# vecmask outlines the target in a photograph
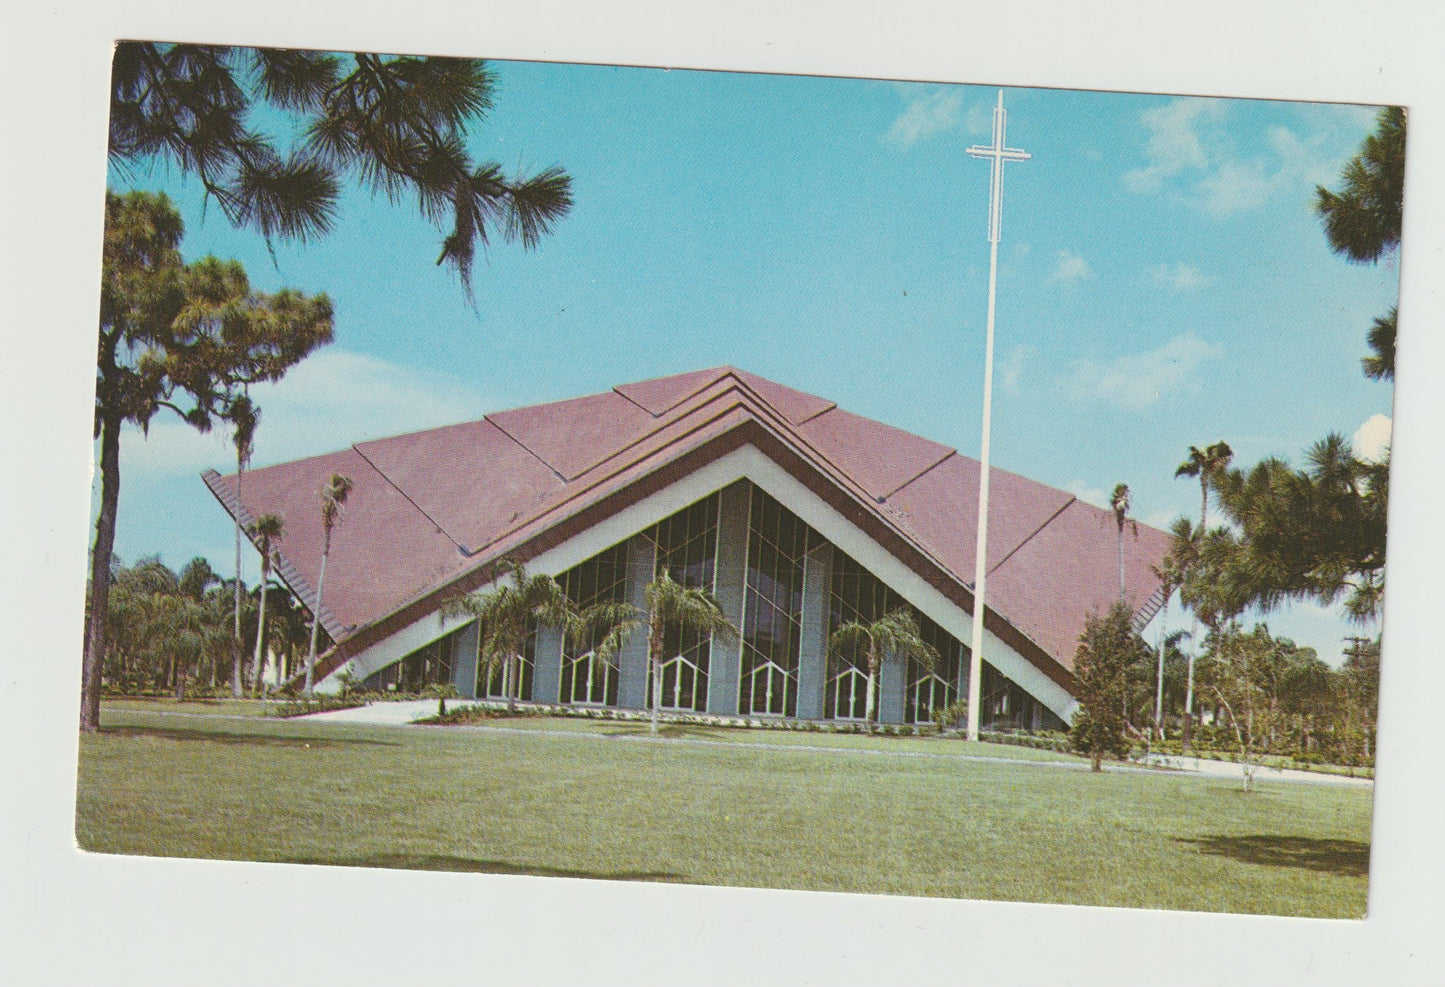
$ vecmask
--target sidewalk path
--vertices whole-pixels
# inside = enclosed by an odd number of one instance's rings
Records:
[[[1216,777],[1243,779],[1243,766],[1236,763],[1203,758],[1159,755],[1154,755],[1144,763],[1162,768]],[[1260,766],[1255,773],[1255,781],[1279,781],[1342,785],[1358,787],[1373,787],[1373,779],[1321,772]]]

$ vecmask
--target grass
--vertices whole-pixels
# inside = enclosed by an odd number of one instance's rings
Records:
[[[258,700],[246,698],[240,699],[189,699],[178,701],[168,698],[141,698],[115,697],[103,699],[103,708],[117,713],[126,712],[151,712],[208,715],[241,716],[263,716],[262,703]],[[273,698],[269,704],[274,706],[276,702]]]
[[[1074,759],[1043,751],[955,741],[677,727],[662,741],[647,739],[646,725],[525,718],[474,728],[367,727],[300,721],[160,716],[127,703],[106,703],[101,734],[82,736],[76,835],[83,849],[101,852],[466,871],[1333,917],[1360,917],[1365,911],[1372,793],[1347,787],[1263,783],[1256,794],[1243,795],[1235,782],[1149,772],[1088,773]]]

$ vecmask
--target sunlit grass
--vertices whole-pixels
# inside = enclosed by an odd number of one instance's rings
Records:
[[[1256,794],[1241,795],[1235,782],[1135,771],[1092,775],[1047,752],[944,740],[880,738],[687,727],[659,741],[646,738],[646,725],[538,719],[498,721],[505,729],[361,727],[311,722],[168,717],[107,703],[102,734],[82,737],[77,833],[82,848],[104,852],[672,881],[711,884],[1344,917],[1364,913],[1372,793],[1352,788],[1264,783]],[[1002,762],[916,754],[998,754]]]

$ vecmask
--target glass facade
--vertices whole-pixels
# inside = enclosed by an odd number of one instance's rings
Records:
[[[931,620],[915,611],[921,637],[935,649],[939,656],[939,663],[931,671],[915,661],[909,660],[905,701],[905,722],[919,724],[932,722],[934,710],[942,709],[958,699],[962,670],[967,667],[969,649]]]
[[[413,652],[400,660],[379,670],[363,680],[362,687],[372,691],[418,693],[432,685],[452,682],[457,641],[460,631],[454,631]]]
[[[482,664],[479,656],[477,670],[478,696],[493,699],[506,699],[514,664],[519,678],[519,688],[511,693],[518,700],[529,700],[533,698],[536,634],[534,630],[527,639],[519,662],[499,661],[489,669]]]
[[[656,547],[655,573],[667,572],[675,582],[688,587],[699,587],[710,593],[715,592],[718,496],[712,495],[659,523],[653,530],[653,540]],[[711,639],[692,632],[684,633],[681,627],[671,626],[665,629],[661,704],[663,710],[706,711],[711,657]],[[649,673],[647,701],[651,707],[653,681]]]
[[[814,715],[821,697],[823,718],[862,721],[867,705],[867,658],[863,648],[844,654],[803,655],[804,647],[826,649],[831,633],[846,622],[870,623],[901,607],[910,607],[923,637],[941,656],[933,670],[911,660],[903,670],[885,661],[874,687],[875,716],[885,722],[930,723],[935,711],[959,700],[968,664],[968,648],[836,546],[818,562],[828,573],[823,585],[807,590],[807,600],[826,600],[824,614],[804,614],[808,554],[826,544],[820,535],[761,488],[742,480],[746,488],[747,533],[742,577],[732,568],[725,595],[742,632],[739,646],[713,648],[711,639],[673,626],[665,629],[661,705],[666,710],[704,712],[709,709],[709,689],[722,681],[731,694],[736,671],[736,695],[716,696],[711,707],[747,716],[799,716],[800,695],[806,696],[804,715]],[[726,498],[717,492],[668,517],[638,536],[649,543],[653,573],[668,572],[676,582],[718,594],[719,512],[728,503],[728,531],[742,532],[743,499],[736,490]],[[618,706],[623,667],[597,659],[594,641],[574,644],[546,634],[551,654],[538,654],[536,632],[528,638],[516,697],[532,700],[540,661],[557,670],[558,700],[563,704]],[[641,542],[629,538],[563,573],[557,580],[577,607],[629,599],[628,556]],[[1058,729],[1063,721],[992,666],[984,664],[981,725],[995,729]],[[455,631],[370,677],[367,687],[418,692],[433,682],[451,681],[456,663],[475,659],[455,654]],[[495,699],[506,697],[508,668],[478,669],[477,696]],[[628,678],[628,702],[651,707],[653,683],[649,668],[645,685]],[[638,675],[637,648],[646,648],[646,627],[635,630],[627,676]],[[729,565],[743,563],[744,547],[728,545]],[[713,662],[738,662],[731,669]]]
[[[899,596],[849,556],[834,549],[829,600],[829,636],[840,626],[850,622],[869,624],[905,604]],[[848,651],[828,655],[824,716],[831,719],[861,720],[865,718],[867,694],[867,656],[864,648],[858,647]],[[875,682],[875,704],[882,688]]]
[[[798,681],[801,643],[804,559],[818,537],[808,526],[755,485],[751,488],[738,713],[745,715],[797,715]]]
[[[932,671],[912,659],[908,662],[903,709],[905,723],[926,723],[932,720],[933,711],[954,702],[959,696],[960,673],[968,651],[964,645],[915,608],[909,607],[918,625],[920,636],[937,650],[941,660]],[[829,633],[847,622],[870,623],[909,604],[852,558],[835,550],[830,595]],[[824,716],[835,719],[860,720],[866,715],[867,655],[861,647],[847,653],[830,656]],[[882,684],[875,684],[875,703],[879,702]]]
[[[564,645],[561,661],[559,700],[564,703],[616,706],[618,694],[618,670],[614,665],[595,657],[596,640],[577,645]],[[624,600],[626,587],[626,542],[607,550],[566,572],[559,580],[569,598],[581,609],[603,602]]]

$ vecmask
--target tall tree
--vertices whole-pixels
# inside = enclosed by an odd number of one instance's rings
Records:
[[[1377,115],[1375,131],[1365,139],[1359,151],[1344,167],[1338,192],[1316,186],[1315,210],[1322,219],[1331,248],[1356,264],[1374,264],[1401,245],[1407,126],[1403,107],[1384,107]],[[1388,315],[1376,319],[1367,339],[1373,354],[1361,360],[1367,375],[1376,379],[1394,379],[1397,309],[1393,307]]]
[[[233,440],[237,456],[236,497],[243,503],[243,480],[254,450],[254,437],[260,413],[244,391],[234,401],[227,417],[234,427]],[[240,698],[242,694],[242,657],[241,600],[244,586],[242,576],[242,526],[238,515],[235,524],[235,558],[234,637],[232,680],[233,698]]]
[[[701,586],[691,586],[676,582],[664,568],[645,588],[648,629],[648,656],[652,687],[651,718],[651,733],[657,733],[661,704],[666,633],[669,626],[680,628],[684,635],[692,633],[725,641],[735,641],[739,636],[738,630],[726,616],[717,600]]]
[[[501,562],[497,568],[499,578],[510,575],[511,582],[503,581],[490,592],[465,596],[448,604],[445,611],[452,616],[470,616],[478,621],[480,670],[489,676],[498,668],[503,669],[504,689],[508,713],[514,713],[518,696],[522,657],[528,638],[539,623],[562,628],[571,634],[579,615],[563,589],[550,575],[529,573],[523,564],[509,559]]]
[[[645,613],[626,603],[602,603],[583,613],[579,625],[580,638],[600,641],[593,652],[602,660],[615,665],[618,653],[634,631],[646,627],[648,634],[648,664],[651,687],[651,733],[657,734],[660,715],[667,630],[680,628],[684,636],[691,634],[734,642],[739,636],[738,630],[726,616],[717,600],[703,588],[676,582],[665,567],[644,587]]]
[[[1118,539],[1119,598],[1122,603],[1126,598],[1126,589],[1124,551],[1124,531],[1126,524],[1134,525],[1134,532],[1137,538],[1137,525],[1128,516],[1131,509],[1131,493],[1127,484],[1121,483],[1116,485],[1111,495],[1110,506],[1116,520]]]
[[[341,519],[346,502],[354,484],[350,477],[334,472],[321,491],[321,512],[323,527],[323,548],[316,590],[315,608],[312,615],[310,639],[306,661],[304,695],[309,699],[314,693],[314,671],[325,577],[334,528]]]
[[[1072,747],[1091,758],[1091,771],[1099,772],[1104,755],[1122,756],[1128,753],[1126,706],[1128,699],[1130,669],[1149,659],[1149,648],[1133,630],[1131,609],[1121,600],[1113,605],[1106,615],[1090,614],[1076,652],[1074,670],[1078,686],[1079,710],[1075,713],[1070,732]]]
[[[1333,433],[1310,448],[1305,469],[1294,469],[1276,457],[1264,460],[1246,472],[1236,469],[1220,475],[1216,482],[1222,508],[1239,533],[1240,554],[1236,574],[1250,601],[1268,611],[1288,599],[1313,599],[1328,606],[1344,596],[1346,611],[1353,620],[1366,623],[1377,616],[1382,603],[1388,503],[1388,463],[1363,461],[1352,454],[1348,440]]]
[[[829,640],[829,652],[834,664],[842,664],[861,651],[865,659],[867,671],[864,721],[869,732],[873,731],[877,713],[875,698],[882,662],[886,655],[902,661],[914,661],[931,671],[939,665],[940,657],[935,648],[923,639],[912,612],[906,608],[899,608],[870,623],[847,622],[834,629]]]
[[[421,215],[443,234],[438,261],[456,271],[470,300],[474,254],[496,233],[531,250],[572,207],[570,177],[556,165],[529,175],[508,177],[497,162],[473,162],[466,145],[469,132],[491,109],[495,77],[480,60],[135,42],[117,44],[112,75],[109,151],[111,162],[125,175],[157,162],[198,179],[232,224],[256,230],[270,243],[275,236],[303,242],[329,232],[334,224],[341,180],[349,176],[395,203],[411,195]],[[258,109],[285,116],[301,137],[287,148],[254,125]]]
[[[284,536],[284,519],[280,515],[268,513],[260,516],[249,529],[249,534],[254,541],[260,556],[259,602],[252,686],[254,692],[261,694],[263,687],[263,675],[265,663],[265,626],[267,595],[267,587],[272,569],[273,555],[276,544]]]
[[[309,297],[287,289],[268,296],[251,290],[242,265],[208,257],[187,266],[177,250],[182,232],[181,220],[164,196],[135,192],[120,195],[107,191],[96,383],[95,436],[100,442],[101,500],[91,560],[91,610],[85,646],[80,725],[83,731],[98,730],[100,689],[106,644],[106,616],[121,477],[119,454],[121,429],[128,422],[145,430],[156,414],[167,410],[202,432],[227,415],[245,385],[279,378],[293,365],[331,337],[331,305],[324,295]]]
[[[1198,478],[1201,491],[1201,506],[1200,521],[1197,531],[1201,537],[1208,529],[1207,525],[1210,487],[1215,478],[1227,469],[1233,457],[1233,451],[1225,441],[1221,440],[1202,449],[1190,445],[1186,460],[1180,464],[1175,473],[1176,478],[1185,477]],[[1194,674],[1195,655],[1192,648],[1189,659],[1185,704],[1185,717],[1183,747],[1186,752],[1189,748],[1193,722]],[[1190,639],[1198,639],[1198,618],[1195,614]],[[1184,571],[1175,559],[1175,568],[1182,578]],[[1176,544],[1179,544],[1179,532],[1176,524]],[[1186,541],[1188,530],[1186,524],[1185,529]]]

